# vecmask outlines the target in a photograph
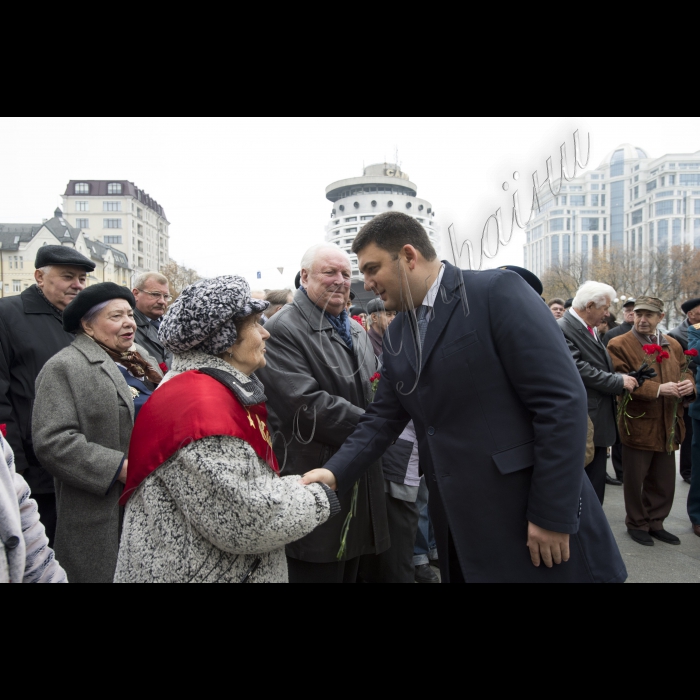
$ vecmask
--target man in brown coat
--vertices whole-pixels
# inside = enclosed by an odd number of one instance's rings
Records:
[[[654,546],[654,539],[673,545],[681,545],[680,539],[664,530],[664,523],[672,510],[677,478],[675,453],[683,442],[685,434],[684,405],[689,405],[695,398],[695,387],[684,351],[678,342],[656,330],[664,317],[664,303],[658,299],[642,297],[636,301],[634,330],[612,340],[608,347],[616,371],[627,374],[639,370],[645,361],[654,368],[658,376],[646,382],[634,392],[619,422],[619,429],[623,445],[624,481],[628,531],[634,541],[645,546]]]

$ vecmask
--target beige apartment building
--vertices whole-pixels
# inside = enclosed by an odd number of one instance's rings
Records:
[[[169,262],[169,224],[164,209],[151,197],[132,183],[127,181],[70,180],[63,198],[63,210],[65,219],[75,228],[80,230],[91,239],[125,254],[136,272],[159,270]]]
[[[35,263],[36,255],[41,247],[47,245],[61,245],[73,248],[93,261],[96,265],[96,270],[89,275],[88,285],[104,282],[111,282],[130,287],[133,272],[124,253],[101,242],[90,238],[67,222],[61,210],[57,209],[52,219],[47,220],[40,224],[0,224],[0,298],[18,295],[34,283]]]

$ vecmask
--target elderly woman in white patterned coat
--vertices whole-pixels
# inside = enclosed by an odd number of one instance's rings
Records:
[[[49,547],[45,530],[39,519],[37,504],[31,497],[30,489],[25,480],[16,472],[12,450],[4,438],[4,426],[0,426],[0,584],[66,583],[66,574],[56,561],[53,552]]]
[[[288,583],[285,546],[304,537],[341,510],[338,499],[330,489],[301,486],[298,477],[281,477],[268,428],[265,389],[253,373],[265,365],[265,342],[270,336],[258,322],[269,303],[252,299],[247,281],[239,277],[226,277],[196,283],[184,291],[168,312],[159,330],[162,343],[174,353],[173,368],[137,419],[129,455],[129,474],[122,501],[127,507],[115,583]]]

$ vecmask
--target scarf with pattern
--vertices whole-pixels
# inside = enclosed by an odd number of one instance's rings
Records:
[[[123,353],[116,352],[100,342],[95,340],[96,344],[100,347],[117,363],[125,367],[130,374],[141,381],[145,380],[149,381],[157,386],[161,383],[162,377],[159,372],[144,360],[139,353],[131,351]]]
[[[324,315],[333,327],[338,333],[351,352],[353,349],[353,339],[351,331],[351,327],[350,318],[348,312],[344,309],[342,313],[337,317],[325,311]],[[301,290],[308,298],[308,293],[306,289],[302,287]]]

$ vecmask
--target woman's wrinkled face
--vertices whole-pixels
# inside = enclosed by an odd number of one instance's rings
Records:
[[[103,309],[92,323],[82,323],[84,332],[89,336],[112,350],[121,353],[129,351],[133,346],[137,327],[134,317],[134,313],[130,305],[126,300],[119,299],[112,301]]]
[[[256,371],[266,366],[266,340],[271,336],[259,322],[262,314],[258,314],[240,329],[238,340],[225,356],[236,369],[249,376]],[[229,354],[233,356],[229,359]]]

